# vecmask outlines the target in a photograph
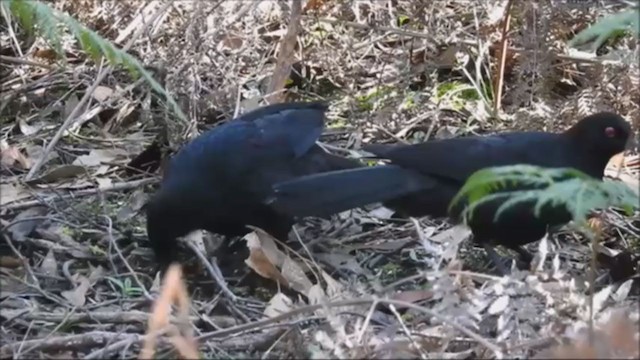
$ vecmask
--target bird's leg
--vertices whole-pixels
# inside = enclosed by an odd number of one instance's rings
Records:
[[[525,263],[526,263],[528,267],[534,257],[532,254],[521,246],[517,246],[512,249],[515,251],[519,254],[520,260],[521,261]]]
[[[513,259],[506,258],[501,256],[495,251],[494,247],[487,243],[482,243],[484,248],[491,260],[495,265],[499,273],[504,276],[511,274],[511,267],[507,264],[512,264]]]
[[[533,260],[534,256],[530,252],[526,250],[521,246],[517,245],[502,245],[505,247],[518,253],[518,258],[516,261],[516,265],[518,269],[523,270],[529,269],[530,265]]]

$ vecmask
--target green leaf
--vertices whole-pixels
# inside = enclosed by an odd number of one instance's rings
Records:
[[[397,19],[397,26],[402,26],[407,24],[410,22],[410,18],[408,16],[404,15],[399,15]]]
[[[481,169],[470,176],[451,202],[449,208],[450,214],[464,205],[460,215],[466,222],[470,220],[478,206],[497,200],[502,202],[494,216],[494,222],[508,209],[523,202],[535,202],[534,211],[535,216],[540,217],[545,206],[564,206],[570,213],[574,222],[583,224],[592,210],[613,207],[622,208],[629,214],[639,207],[640,199],[638,195],[624,183],[617,181],[595,179],[578,170],[570,168],[545,168],[528,165],[515,165]]]
[[[568,46],[573,47],[579,46],[593,41],[591,51],[595,52],[599,48],[611,37],[618,35],[622,32],[629,30],[636,38],[640,36],[640,8],[636,7],[617,13],[606,16],[599,20],[594,24],[578,33],[574,38],[569,41]]]

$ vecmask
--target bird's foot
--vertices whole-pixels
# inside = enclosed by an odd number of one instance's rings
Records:
[[[506,276],[511,274],[514,267],[521,269],[527,267],[522,262],[511,258],[499,255],[492,246],[487,244],[483,244],[483,248],[484,247],[489,257],[496,267],[498,271],[502,276]]]

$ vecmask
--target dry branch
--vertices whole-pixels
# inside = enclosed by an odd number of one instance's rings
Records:
[[[284,89],[286,81],[289,76],[291,69],[291,65],[295,56],[294,51],[297,40],[297,37],[301,27],[301,15],[302,11],[301,0],[291,0],[291,13],[287,31],[281,42],[275,69],[265,98],[268,103],[274,103],[282,101],[284,95],[280,92]]]

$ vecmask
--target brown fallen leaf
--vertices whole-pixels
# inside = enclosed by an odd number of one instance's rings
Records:
[[[269,277],[270,279],[275,280],[280,277],[284,278],[286,282],[279,281],[283,284],[303,294],[307,293],[309,289],[313,284],[308,278],[305,273],[308,269],[307,265],[297,261],[290,257],[276,247],[276,240],[270,235],[263,230],[255,227],[249,227],[255,231],[247,235],[249,239],[245,238],[251,254],[253,247],[259,248],[264,256],[273,267],[277,273],[272,269],[264,268],[261,270],[269,272],[270,276],[274,276],[277,278]],[[256,251],[255,260],[259,261],[261,254]]]
[[[51,277],[58,275],[58,266],[53,250],[50,249],[40,265],[39,270],[44,274]]]
[[[97,86],[93,93],[92,94],[93,98],[97,100],[99,102],[103,102],[109,98],[114,92],[112,88],[104,86]]]
[[[31,180],[26,183],[31,184],[39,184],[56,182],[56,181],[64,179],[73,178],[87,173],[87,170],[82,166],[76,165],[66,164],[55,167],[46,173],[39,177]]]
[[[35,134],[43,127],[41,126],[42,125],[38,126],[29,125],[24,118],[20,118],[18,122],[21,133],[27,136],[30,136]]]
[[[11,256],[6,256],[2,255],[4,256],[0,256],[0,267],[11,268],[18,268],[22,266],[22,263],[19,258]]]
[[[0,184],[0,204],[5,205],[9,203],[15,202],[29,197],[32,195],[24,187],[19,184],[11,184],[7,183],[5,184]]]
[[[79,100],[75,93],[71,93],[68,97],[66,101],[63,103],[65,104],[64,109],[64,114],[63,118],[68,118],[79,103]],[[76,127],[74,126],[70,128],[71,131],[75,131]],[[79,127],[79,123],[77,123],[78,125]]]
[[[245,261],[246,264],[257,273],[263,277],[276,281],[286,286],[290,286],[288,282],[282,275],[275,265],[273,265],[269,259],[262,250],[262,249],[258,247],[250,248],[250,253],[249,257]]]
[[[46,207],[40,206],[29,208],[23,211],[14,218],[12,225],[8,226],[5,230],[9,232],[13,241],[24,241],[26,237],[30,235],[36,228],[46,220],[42,217],[49,211]]]
[[[281,292],[278,292],[271,298],[264,311],[264,315],[268,317],[275,317],[282,314],[293,310],[293,301]]]
[[[39,49],[33,53],[34,58],[35,57],[40,58],[52,61],[58,58],[58,54],[54,49],[48,48],[46,49]]]
[[[61,292],[63,293],[60,294],[74,306],[79,307],[85,306],[86,299],[86,295],[90,287],[91,287],[90,282],[87,278],[81,275],[76,275],[77,279],[77,285],[75,289]]]
[[[20,151],[16,146],[10,145],[4,139],[0,141],[0,160],[2,164],[7,167],[13,167],[16,163],[20,165],[20,168],[24,170],[28,170],[32,164],[31,160]]]
[[[72,165],[93,166],[97,166],[103,163],[112,162],[120,158],[124,159],[127,155],[126,151],[121,149],[95,149],[91,150],[89,154],[79,156],[73,161]]]
[[[103,190],[111,188],[113,183],[111,179],[106,177],[97,177],[93,179],[98,183],[98,189]]]

